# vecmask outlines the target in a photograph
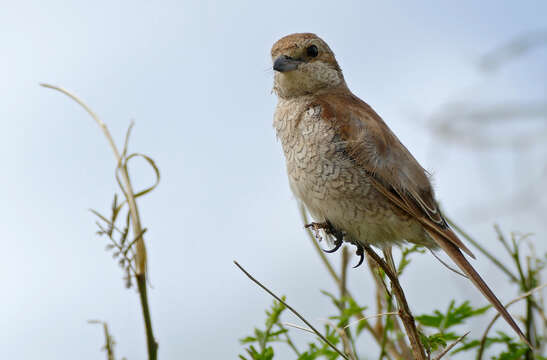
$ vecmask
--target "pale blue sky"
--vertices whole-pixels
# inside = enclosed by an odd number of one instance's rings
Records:
[[[261,323],[271,299],[234,268],[231,260],[237,260],[316,323],[334,310],[318,290],[334,288],[305,237],[286,180],[281,150],[271,125],[276,98],[271,92],[270,47],[277,38],[293,32],[315,32],[326,40],[337,55],[350,88],[378,111],[418,159],[434,173],[437,193],[447,212],[497,251],[490,225],[497,220],[505,230],[537,231],[538,247],[545,252],[545,224],[533,210],[547,208],[545,197],[533,196],[534,204],[519,213],[489,211],[477,222],[474,210],[512,193],[522,178],[535,179],[540,169],[530,163],[546,161],[544,145],[517,156],[508,149],[476,152],[436,139],[426,121],[448,102],[463,101],[501,103],[517,100],[545,100],[547,96],[547,48],[538,49],[498,72],[486,76],[477,70],[479,56],[524,32],[545,27],[546,2],[463,1],[439,6],[438,2],[288,1],[114,2],[20,1],[4,3],[0,15],[0,76],[4,85],[0,87],[0,150],[4,175],[0,179],[0,211],[3,260],[0,265],[3,294],[0,309],[0,357],[14,359],[101,359],[102,329],[86,324],[87,319],[107,320],[118,343],[117,354],[132,360],[145,359],[144,332],[136,293],[123,287],[121,270],[104,250],[106,241],[93,235],[96,229],[88,207],[107,211],[116,186],[113,175],[115,161],[99,129],[78,106],[62,95],[38,86],[39,81],[61,85],[81,96],[108,125],[119,143],[131,118],[136,121],[130,148],[154,157],[162,173],[162,182],[154,193],[140,202],[149,248],[152,314],[162,359],[230,359],[242,349],[237,340]],[[409,299],[418,313],[446,304],[452,298],[482,300],[473,287],[425,255],[416,259],[404,280]],[[505,289],[503,276],[481,258],[475,263],[505,300],[513,296],[513,289]],[[372,285],[364,268],[351,271],[351,284],[363,302],[370,302]],[[136,187],[144,186],[154,178],[148,169],[135,162]],[[297,341],[307,341],[309,335],[295,331]],[[436,295],[426,292],[428,284],[435,284]]]

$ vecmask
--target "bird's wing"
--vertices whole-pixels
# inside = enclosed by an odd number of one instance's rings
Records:
[[[370,106],[351,94],[320,96],[317,101],[322,110],[321,117],[326,121],[333,122],[339,132],[339,136],[345,145],[348,156],[370,174],[370,178],[375,188],[401,209],[414,217],[427,229],[438,234],[474,258],[473,254],[466,246],[452,231],[446,223],[434,198],[434,193],[427,173]]]
[[[369,174],[375,188],[398,207],[418,220],[430,236],[469,278],[479,290],[499,312],[519,336],[531,347],[528,341],[515,322],[499,300],[461,252],[460,249],[474,257],[470,250],[464,245],[446,224],[435,200],[432,188],[426,172],[370,106],[351,94],[332,94],[316,98],[317,104],[321,106],[321,120],[332,122],[345,146],[347,155],[358,165],[363,167]]]

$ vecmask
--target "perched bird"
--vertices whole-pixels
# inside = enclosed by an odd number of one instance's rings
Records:
[[[298,33],[283,37],[274,44],[271,51],[274,73],[274,91],[278,97],[274,118],[274,126],[284,152],[290,187],[295,196],[303,203],[316,222],[314,225],[336,235],[335,249],[341,246],[342,240],[355,244],[362,255],[362,244],[369,244],[381,248],[401,244],[406,241],[433,249],[442,248],[523,340],[527,340],[513,319],[461,251],[474,258],[473,254],[448,226],[438,207],[428,174],[373,109],[349,90],[333,52],[321,38],[312,33]]]

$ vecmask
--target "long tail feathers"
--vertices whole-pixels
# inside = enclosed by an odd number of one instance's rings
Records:
[[[449,256],[456,264],[467,276],[484,296],[495,308],[511,327],[528,346],[533,349],[531,344],[522,332],[512,317],[481,277],[464,256],[458,247],[434,231],[427,231],[428,233],[435,241]]]

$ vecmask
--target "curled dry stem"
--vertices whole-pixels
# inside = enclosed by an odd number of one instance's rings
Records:
[[[82,107],[94,120],[99,126],[107,139],[117,161],[118,168],[120,167],[123,160],[108,129],[107,125],[78,97],[67,90],[63,88],[49,84],[41,83],[40,85],[60,92],[68,96]],[[132,221],[134,234],[142,234],[142,228],[137,205],[135,200],[131,182],[126,168],[121,167],[122,177],[124,183],[121,188],[127,198]],[[137,251],[137,255],[136,264],[137,274],[144,274],[146,270],[146,251],[143,238],[136,243]]]
[[[121,172],[121,181],[119,181],[120,187],[126,198],[129,208],[133,232],[136,236],[136,243],[135,272],[145,325],[148,350],[148,356],[150,360],[156,360],[158,346],[153,333],[147,295],[146,277],[147,263],[146,249],[143,234],[144,232],[142,227],[135,195],[130,179],[127,168],[126,163],[129,158],[126,157],[127,146],[123,148],[123,157],[118,150],[107,126],[80,98],[63,88],[49,84],[41,83],[41,86],[61,92],[79,104],[93,119],[98,124],[107,140],[113,152],[117,162],[117,171]],[[131,129],[132,125],[128,129],[128,134]],[[127,144],[128,135],[125,139]]]

